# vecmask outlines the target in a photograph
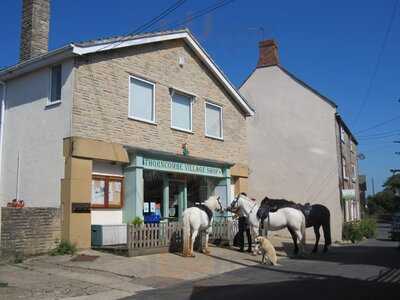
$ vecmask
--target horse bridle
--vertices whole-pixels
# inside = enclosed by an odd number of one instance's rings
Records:
[[[216,199],[221,211],[223,211],[223,209],[222,205],[220,201],[220,196],[218,196],[217,199]]]
[[[241,195],[240,193],[231,204],[231,209],[234,208],[237,204]],[[251,209],[250,210],[248,214],[250,215],[256,206],[257,206],[257,202],[255,202],[255,203]]]
[[[240,195],[238,195],[232,202],[230,206],[231,209],[233,209],[236,205],[238,202]]]

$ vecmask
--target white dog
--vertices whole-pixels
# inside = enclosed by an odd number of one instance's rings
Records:
[[[254,240],[260,244],[260,246],[262,254],[262,264],[265,264],[266,262],[265,256],[266,257],[267,256],[271,264],[275,266],[277,265],[277,257],[275,249],[271,242],[265,237],[261,236],[259,236]]]

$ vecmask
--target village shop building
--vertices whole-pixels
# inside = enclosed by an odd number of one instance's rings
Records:
[[[91,225],[128,224],[137,217],[144,219],[149,212],[158,213],[164,222],[179,220],[184,209],[206,199],[210,194],[220,195],[224,206],[229,204],[234,194],[247,191],[248,163],[246,121],[254,112],[189,31],[181,30],[105,39],[76,43],[48,52],[49,0],[24,1],[21,43],[21,62],[0,72],[1,92],[1,186],[0,201],[2,213],[1,226],[1,250],[9,252],[17,247],[26,254],[36,254],[54,247],[54,239],[65,239],[77,244],[79,248],[89,248],[91,244]],[[13,199],[25,200],[25,208],[19,210],[5,207]]]

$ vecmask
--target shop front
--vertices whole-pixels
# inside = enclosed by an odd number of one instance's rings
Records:
[[[144,219],[145,221],[154,222],[161,220],[176,221],[180,220],[185,209],[205,201],[210,195],[218,195],[224,207],[227,207],[232,196],[230,168],[231,164],[194,158],[181,155],[171,155],[166,153],[143,151],[133,151],[129,153],[130,164],[124,168],[124,205],[122,210],[124,223],[129,223],[136,218]]]
[[[65,176],[62,182],[62,238],[76,243],[80,249],[89,248],[95,240],[102,245],[122,244],[126,239],[126,225],[139,218],[147,223],[168,222],[180,221],[184,210],[189,207],[205,201],[210,195],[218,195],[224,208],[228,207],[234,196],[240,192],[247,192],[247,184],[248,170],[244,165],[237,164],[233,165],[228,162],[203,159],[181,154],[175,154],[158,151],[138,149],[117,144],[74,137],[65,140],[64,147],[64,154],[66,159],[65,170]],[[226,213],[215,213],[215,219],[230,217]],[[102,238],[95,237],[93,229],[102,230]]]

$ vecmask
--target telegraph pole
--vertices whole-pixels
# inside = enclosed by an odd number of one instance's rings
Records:
[[[375,188],[374,181],[374,177],[371,177],[372,192],[372,195],[375,196]]]

